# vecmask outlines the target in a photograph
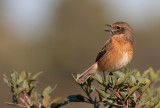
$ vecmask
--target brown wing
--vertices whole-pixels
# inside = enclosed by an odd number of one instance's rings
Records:
[[[100,52],[98,54],[96,58],[96,62],[100,60],[107,52],[108,47],[109,45],[112,41],[112,39],[109,39],[102,48]]]

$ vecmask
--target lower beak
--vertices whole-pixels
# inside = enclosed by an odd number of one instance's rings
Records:
[[[112,30],[103,30],[109,32]]]
[[[111,25],[107,24],[105,24],[105,26],[112,27]],[[103,30],[109,32],[112,30]]]

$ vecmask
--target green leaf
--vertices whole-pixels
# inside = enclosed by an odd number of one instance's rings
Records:
[[[93,91],[95,91],[95,86],[91,86],[90,90],[91,89]]]
[[[150,67],[149,69],[150,73],[149,71],[150,75],[150,77],[151,81],[155,81],[156,79],[156,75],[153,69],[153,68]]]
[[[34,86],[32,84],[26,91],[29,96],[31,95],[32,91],[34,88]]]
[[[27,79],[28,85],[32,84],[30,83],[34,84],[35,85],[38,83],[32,83],[33,82],[37,81],[33,79]]]
[[[88,78],[86,82],[90,88],[91,84],[94,80],[93,78]]]
[[[160,95],[160,87],[158,87],[157,90],[156,90],[159,95]]]
[[[160,102],[154,107],[156,108],[160,108]]]
[[[138,81],[138,85],[140,85],[140,86],[145,84],[144,78],[139,76],[137,76],[136,79]]]
[[[77,99],[83,102],[85,100],[84,97],[85,96],[83,96],[79,94],[78,96],[77,94]]]
[[[27,102],[30,106],[32,106],[32,102],[30,98],[26,98]]]
[[[51,108],[58,108],[61,104],[62,99],[61,98],[57,98],[52,101],[51,102]]]
[[[39,75],[43,73],[44,72],[39,72],[35,74],[32,78],[33,80],[37,80],[36,79]]]
[[[9,102],[4,102],[7,104],[13,106],[17,106],[17,104]]]
[[[20,73],[19,78],[17,82],[19,84],[25,79],[27,78],[27,75],[25,71],[24,71]]]
[[[150,69],[148,69],[145,71],[144,72],[142,75],[142,77],[147,77],[150,71]]]
[[[103,83],[102,78],[99,74],[95,74],[95,75],[91,77],[99,83],[102,84]]]
[[[109,81],[107,80],[105,81],[103,81],[103,85],[104,87],[108,87]]]
[[[4,77],[3,80],[7,85],[8,86],[10,87],[10,83],[7,78],[8,77]],[[4,74],[4,76],[5,76],[5,75]]]
[[[42,103],[44,107],[48,107],[50,102],[51,98],[49,95],[45,95],[42,101]]]
[[[47,107],[49,105],[51,98],[49,95],[52,91],[53,92],[54,89],[55,91],[56,85],[53,89],[49,86],[45,88],[43,92],[43,101],[42,99],[43,106]]]
[[[18,95],[24,91],[25,91],[25,88],[21,87],[19,88],[17,88],[19,89],[15,91],[15,94]]]
[[[116,74],[121,78],[125,76],[125,74],[124,73],[120,71],[113,72]]]
[[[146,103],[151,100],[152,96],[151,94],[147,94],[143,100],[143,103]]]
[[[106,104],[113,104],[114,100],[110,98],[108,98],[107,101],[108,103]]]
[[[149,86],[151,82],[149,79],[145,78],[144,80],[145,80],[146,85],[142,87],[141,91],[144,92]]]
[[[134,76],[132,75],[131,74],[130,79],[134,84],[136,84],[136,80]]]
[[[16,95],[12,95],[12,102],[16,104],[18,104],[18,100]]]
[[[127,78],[128,80],[128,77],[133,73],[129,72],[131,73],[127,73],[124,77],[125,78],[121,78],[116,84],[116,85],[120,85],[124,83],[126,80]]]
[[[159,79],[160,74],[160,70],[158,70],[157,72],[156,70],[155,77],[154,83],[158,83],[157,82]]]
[[[122,68],[121,70],[124,74],[131,73],[129,69],[127,68]]]
[[[103,91],[99,89],[96,89],[96,90],[100,96],[104,98],[108,97],[108,95]]]
[[[11,81],[15,87],[17,84],[17,73],[15,72],[11,74]]]
[[[28,82],[25,80],[24,79],[22,87],[28,89],[29,87]]]
[[[35,91],[33,94],[34,100],[37,101],[38,101],[38,93]]]
[[[124,100],[126,97],[126,93],[121,91],[119,92],[120,94],[123,98]]]
[[[112,87],[114,87],[116,85],[117,81],[115,76],[111,75],[109,75],[109,83],[111,84],[108,84]]]
[[[53,90],[50,86],[49,86],[45,88],[43,92],[43,96],[49,95]]]
[[[133,87],[129,90],[127,98],[131,96],[139,87],[140,86],[135,86]]]
[[[141,76],[140,71],[139,71],[135,69],[132,71],[136,74],[133,75],[136,77],[138,76],[139,78]]]
[[[155,104],[153,105],[157,105],[159,102],[159,101],[155,99],[151,101]]]
[[[67,97],[68,100],[72,102],[78,102],[83,100],[84,102],[84,97],[81,95],[71,95]]]

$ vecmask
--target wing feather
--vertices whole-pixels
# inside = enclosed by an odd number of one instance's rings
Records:
[[[107,50],[109,46],[110,43],[112,43],[112,39],[109,39],[102,48],[98,54],[96,58],[96,62],[103,58],[103,56],[107,54]]]

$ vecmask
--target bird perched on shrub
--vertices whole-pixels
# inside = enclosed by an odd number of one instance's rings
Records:
[[[107,41],[98,54],[96,58],[96,59],[95,63],[86,70],[81,74],[76,79],[78,83],[84,83],[86,80],[97,72],[104,71],[102,72],[106,71],[109,72],[113,72],[124,67],[132,60],[133,52],[134,34],[132,29],[128,23],[124,22],[117,22],[111,25],[106,24],[106,26],[108,26],[112,29],[108,30],[104,30],[111,33],[111,38],[108,40]]]

